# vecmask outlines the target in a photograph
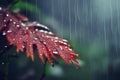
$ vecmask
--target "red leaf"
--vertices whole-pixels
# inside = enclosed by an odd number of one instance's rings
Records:
[[[49,30],[48,27],[37,22],[29,22],[27,18],[19,14],[11,14],[8,10],[4,9],[3,8],[0,12],[0,29],[1,31],[4,27],[3,34],[6,35],[7,40],[9,41],[10,45],[12,45],[16,46],[17,52],[21,51],[22,53],[25,49],[26,50],[26,54],[28,58],[29,56],[33,61],[34,59],[34,52],[33,45],[35,45],[37,47],[39,59],[40,58],[44,64],[45,62],[45,56],[51,64],[52,66],[53,64],[53,59],[57,59],[57,57],[56,55],[60,56],[68,65],[71,62],[75,63],[78,67],[79,66],[79,62],[75,59],[79,57],[78,54],[77,54],[72,50],[70,45],[68,44],[67,40],[62,39],[58,37]],[[40,28],[41,29],[37,29],[36,26]],[[23,21],[28,21],[24,23],[23,22]],[[4,26],[5,25],[7,26]]]

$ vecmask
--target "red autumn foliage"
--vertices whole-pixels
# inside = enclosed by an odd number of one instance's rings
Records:
[[[48,27],[45,26],[37,22],[29,22],[27,18],[22,15],[17,13],[13,13],[4,8],[0,8],[0,31],[3,31],[3,35],[5,35],[7,39],[10,44],[10,45],[14,45],[16,48],[17,52],[21,51],[22,53],[25,49],[26,51],[27,57],[30,57],[33,61],[34,59],[34,51],[33,46],[34,44],[37,48],[39,57],[42,61],[44,64],[45,62],[45,56],[49,62],[53,65],[53,59],[56,59],[58,55],[59,56],[68,64],[71,62],[73,62],[78,66],[79,66],[79,62],[75,59],[79,57],[78,54],[77,54],[72,50],[70,45],[68,44],[67,40],[62,39],[58,37],[49,30]],[[37,29],[36,26],[39,28],[41,28],[42,29]],[[24,22],[25,21],[27,22]]]

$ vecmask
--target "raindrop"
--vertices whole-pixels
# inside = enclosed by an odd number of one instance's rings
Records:
[[[2,62],[2,66],[3,65],[6,63]]]
[[[63,39],[64,42],[69,42],[65,39]]]
[[[3,21],[6,22],[6,20]]]
[[[38,29],[35,29],[35,31],[38,31]]]
[[[7,48],[7,46],[3,46],[6,48]]]
[[[9,33],[13,31],[11,30],[6,31]]]
[[[42,42],[45,44],[46,44],[46,42]]]
[[[20,25],[15,25],[18,27],[20,27]]]
[[[6,33],[4,31],[2,35],[6,35]]]
[[[64,42],[63,44],[67,45],[68,44]]]
[[[62,50],[63,49],[60,45],[60,49]]]
[[[44,31],[44,33],[49,33],[46,31]]]
[[[26,27],[26,31],[27,30],[30,28]]]
[[[12,21],[12,19],[9,20]]]
[[[45,32],[43,30],[39,30],[39,32]]]
[[[69,48],[70,52],[71,51],[73,50]]]
[[[12,40],[15,41],[15,39]]]
[[[54,34],[51,32],[47,33],[50,34]]]
[[[22,47],[23,48],[25,48],[24,44]]]
[[[16,22],[13,22],[13,24],[16,24]]]
[[[58,54],[58,52],[57,51],[53,51],[54,54]]]
[[[6,16],[9,16],[9,14],[6,14]]]
[[[34,39],[36,40],[39,39],[35,37]]]
[[[2,10],[2,7],[0,7],[0,10]]]
[[[58,39],[58,37],[55,37],[55,39]]]

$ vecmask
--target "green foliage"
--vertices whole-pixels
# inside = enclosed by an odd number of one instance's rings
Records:
[[[12,6],[12,10],[15,10],[17,8],[23,10],[25,10],[39,14],[40,12],[41,14],[41,10],[37,8],[38,7],[30,3],[26,2],[20,0],[20,1],[16,3],[16,4]]]

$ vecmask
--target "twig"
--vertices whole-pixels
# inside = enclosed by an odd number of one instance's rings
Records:
[[[4,79],[7,80],[8,80],[8,59],[9,58],[5,57],[4,68],[4,73],[5,75]],[[8,48],[3,49],[0,53],[0,57],[1,59],[3,55],[6,54],[6,52],[10,50],[12,47],[10,46],[6,47]],[[5,56],[6,56],[7,55],[5,55]]]
[[[45,64],[43,66],[43,70],[42,74],[40,78],[40,80],[43,80],[45,78],[46,74],[45,71],[46,73],[46,69],[47,59],[45,59]]]

